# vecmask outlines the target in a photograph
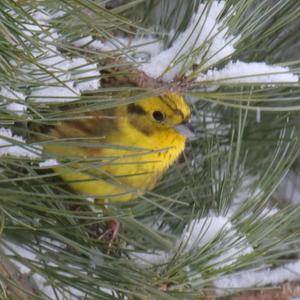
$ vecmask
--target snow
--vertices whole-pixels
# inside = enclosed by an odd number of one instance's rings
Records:
[[[15,157],[28,157],[32,159],[37,158],[40,156],[40,150],[38,147],[32,148],[31,146],[27,145],[26,146],[26,141],[21,137],[13,134],[11,130],[6,128],[0,128],[0,157],[6,155],[11,155]]]
[[[44,79],[45,75],[43,72],[41,76],[41,83],[38,88],[33,89],[28,99],[41,102],[45,101],[50,102],[66,102],[78,100],[82,91],[89,90],[95,90],[100,87],[99,72],[97,67],[97,63],[89,62],[84,58],[77,57],[73,58],[68,58],[64,57],[60,54],[55,46],[49,45],[45,56],[40,58],[39,62],[42,67],[52,74]],[[51,39],[58,39],[58,35],[54,32]],[[36,56],[40,55],[38,52]]]
[[[23,246],[5,240],[4,242],[2,239],[2,243],[0,245],[6,255],[12,256],[16,254],[15,253],[23,258],[25,258],[30,261],[36,261],[36,257],[34,253],[28,249]],[[18,270],[23,274],[27,274],[32,270],[25,265],[16,260],[13,260],[14,264],[18,267]]]
[[[210,70],[205,74],[200,75],[197,79],[197,82],[203,82],[203,83],[211,81],[215,84],[216,83],[236,84],[241,83],[261,83],[265,85],[272,85],[272,83],[294,83],[298,82],[298,76],[292,73],[291,72],[288,67],[276,66],[270,66],[265,63],[251,62],[248,63],[240,61],[233,62],[231,61],[220,70],[214,69]]]
[[[130,254],[130,258],[134,260],[138,265],[148,267],[154,265],[159,266],[157,265],[162,265],[166,264],[171,260],[174,255],[173,251],[168,252],[164,251],[155,251],[151,253],[150,251],[146,253],[144,252],[133,252]]]
[[[260,287],[270,285],[274,285],[288,281],[295,281],[300,279],[300,260],[289,263],[279,267],[272,269],[268,268],[261,270],[244,270],[238,273],[226,276],[221,277],[214,282],[216,286],[221,289],[235,289],[239,288]]]
[[[70,60],[69,70],[71,71],[72,77],[75,81],[76,87],[80,92],[88,90],[95,90],[99,88],[100,86],[99,74],[97,66],[97,63],[90,63],[85,59],[81,57],[77,57]]]
[[[263,191],[260,187],[257,181],[258,181],[258,177],[254,176],[244,175],[241,179],[238,187],[234,194],[228,214],[228,216],[233,216],[243,204],[247,201],[253,200],[255,198],[261,196],[263,196],[264,192]]]
[[[49,27],[48,22],[61,14],[49,14],[41,9],[33,15],[37,24],[24,24],[24,28],[21,29],[25,35],[29,37],[34,34],[30,31],[34,31],[35,38],[39,40],[39,48],[33,48],[32,53],[37,61],[36,65],[24,66],[24,72],[29,72],[30,76],[34,76],[37,87],[32,87],[28,99],[37,102],[68,102],[78,100],[82,92],[88,90],[97,90],[100,86],[100,74],[97,66],[97,62],[90,61],[82,57],[66,57],[60,52],[57,46],[61,41],[61,37],[56,29]],[[22,45],[17,45],[17,47],[22,48]],[[23,42],[27,42],[26,37]]]
[[[234,195],[229,209],[226,216],[233,218],[235,214],[239,212],[240,209],[244,211],[244,205],[247,205],[247,201],[252,201],[255,199],[264,197],[264,191],[260,188],[258,180],[260,178],[253,176],[248,176],[244,175],[241,179],[239,186],[236,191]],[[261,207],[260,211],[253,211],[249,210],[247,213],[243,213],[244,218],[252,218],[254,213],[257,220],[265,219],[273,216],[279,212],[280,210],[276,207],[270,205],[265,207]]]
[[[226,216],[218,215],[212,211],[205,217],[193,220],[186,226],[174,245],[173,251],[149,251],[145,253],[138,253],[133,251],[130,255],[140,266],[147,267],[155,265],[161,267],[171,261],[179,247],[185,253],[196,254],[210,244],[211,251],[218,251],[217,256],[207,261],[207,265],[219,270],[224,267],[236,263],[240,257],[251,253],[253,249],[245,236],[239,232],[238,228],[233,225],[230,218],[232,218],[245,202],[250,201],[257,197],[263,196],[263,190],[258,186],[257,182],[258,178],[254,176],[243,176],[241,180],[240,185],[234,196],[232,205]],[[269,206],[261,209],[260,213],[256,215],[256,218],[263,219],[271,217],[275,215],[279,212],[278,208]],[[253,213],[249,211],[244,218],[251,218]],[[156,225],[152,229],[157,230]]]
[[[238,40],[238,37],[234,37],[228,34],[228,29],[218,18],[225,6],[225,1],[212,1],[210,5],[200,4],[198,10],[193,16],[186,30],[180,34],[176,40],[169,49],[164,50],[152,58],[150,62],[144,64],[139,68],[152,78],[162,77],[163,80],[169,82],[173,80],[175,76],[180,74],[181,68],[186,64],[202,64],[202,68],[206,68],[229,56],[234,52],[234,48],[233,44]],[[171,66],[170,70],[167,69]]]
[[[93,39],[94,38],[90,36],[87,36],[80,38],[73,42],[73,46],[80,48],[84,48],[86,47],[92,50],[96,50],[95,51],[99,50],[103,51],[104,47],[105,47],[105,43],[104,43],[99,40]]]
[[[78,39],[75,41],[73,43],[74,46],[79,48],[81,47],[85,47],[89,45],[93,42],[93,40],[92,36],[88,36],[84,37],[83,37],[79,39]],[[100,49],[103,45],[100,40],[98,46]]]
[[[139,36],[135,37],[131,39],[122,37],[116,37],[113,39],[103,42],[100,40],[95,39],[91,36],[87,36],[76,40],[72,43],[74,46],[79,47],[87,48],[95,51],[106,52],[119,52],[119,54],[126,58],[129,53],[124,54],[123,46],[129,47],[131,56],[138,61],[147,61],[152,57],[158,55],[163,49],[163,44],[154,37],[148,36],[143,37]],[[143,57],[146,59],[139,59]]]
[[[161,42],[157,41],[157,39],[153,37],[137,37],[133,39],[129,40],[128,38],[121,38],[119,37],[113,40],[109,40],[101,45],[96,43],[95,40],[89,47],[101,47],[101,51],[111,51],[118,50],[122,53],[121,49],[125,46],[130,47],[136,56],[142,56],[143,53],[149,59],[154,56],[159,55],[163,49],[163,46]]]
[[[15,91],[11,88],[7,86],[0,86],[0,103],[4,103],[7,110],[11,111],[15,113],[20,116],[25,112],[27,108],[25,104],[21,103],[25,101],[26,97],[23,93]]]
[[[299,181],[300,183],[300,177],[298,173],[294,171],[290,171],[286,176],[277,189],[274,194],[274,197],[278,199],[280,201],[284,201],[296,204],[300,204],[300,186]]]
[[[26,111],[27,107],[25,105],[17,103],[11,103],[6,105],[6,109],[10,111],[15,113],[20,116]]]
[[[33,269],[29,268],[18,259],[11,258],[11,260],[22,274],[28,274],[28,277],[38,286],[42,293],[46,295],[51,299],[59,299],[66,299],[66,297],[71,300],[79,299],[79,297],[85,298],[85,294],[77,289],[72,287],[68,287],[67,290],[69,291],[69,295],[67,295],[68,292],[64,291],[61,292],[57,289],[54,290],[53,286],[48,282],[47,278],[36,272],[32,273]],[[39,264],[40,260],[32,250],[22,245],[22,246],[13,242],[3,239],[0,245],[6,255],[19,257],[29,262]],[[58,241],[47,238],[41,239],[48,244],[52,246],[53,250],[57,251],[54,247],[63,248],[65,245]],[[49,266],[56,267],[55,263],[43,261]],[[68,273],[62,272],[60,273],[66,276],[71,275]]]
[[[44,161],[39,163],[39,166],[43,168],[47,168],[52,167],[60,164],[58,162],[56,159],[48,159]]]
[[[87,199],[85,200],[93,204],[95,203],[95,198],[93,197],[88,197],[84,198]]]
[[[61,10],[59,12],[59,10],[55,12],[52,11],[51,13],[47,11],[41,6],[40,6],[36,9],[40,9],[34,13],[33,16],[33,17],[41,23],[45,24],[49,23],[53,19],[61,17],[65,15],[65,12]]]
[[[60,288],[59,289],[55,288],[56,285],[48,281],[46,276],[42,276],[43,272],[39,273],[37,272],[33,272],[33,269],[28,268],[25,264],[21,263],[21,259],[27,260],[33,264],[41,265],[39,257],[29,248],[4,239],[1,239],[0,247],[7,256],[11,256],[11,260],[22,274],[28,275],[29,280],[31,280],[39,287],[40,291],[51,299],[57,299],[61,300],[66,299],[74,300],[79,299],[84,299],[88,296],[81,291],[73,287],[69,286],[64,286],[64,289]],[[66,245],[56,240],[50,239],[52,238],[42,237],[41,241],[45,246],[53,251],[59,251],[60,248],[64,249]],[[94,249],[96,250],[93,256],[94,264],[99,257],[103,260],[102,254],[98,249]],[[116,293],[112,290],[101,286],[101,291],[110,295],[114,295]],[[69,268],[76,269],[77,272],[85,272],[81,267],[73,265],[68,264]],[[45,261],[43,258],[43,263],[54,268],[58,266],[50,261]],[[71,273],[60,271],[60,274],[64,276],[72,277]],[[20,259],[13,259],[12,256],[20,257]]]
[[[232,264],[241,256],[245,255],[254,251],[248,243],[245,237],[239,234],[227,217],[222,216],[218,216],[211,212],[211,215],[207,217],[192,220],[184,229],[181,235],[177,240],[173,250],[168,252],[164,251],[156,251],[145,253],[137,253],[135,252],[131,253],[131,258],[135,260],[141,266],[162,265],[167,264],[173,257],[179,247],[182,247],[184,253],[196,253],[203,247],[204,247],[210,243],[212,243],[214,249],[224,249],[219,253],[217,258],[214,258],[207,262],[207,264],[212,266],[216,269]],[[229,241],[234,241],[238,242],[232,244],[226,250],[226,244]],[[217,240],[214,239],[218,236]]]
[[[32,279],[45,295],[49,297],[49,299],[53,299],[64,300],[66,299],[71,300],[86,299],[86,295],[82,292],[75,288],[69,287],[63,290],[62,289],[58,290],[56,287],[54,291],[54,289],[55,285],[50,284],[44,277],[37,273],[36,273],[31,276]]]
[[[214,238],[223,230],[230,230],[232,227],[228,218],[221,216],[215,216],[211,217],[207,217],[193,220],[190,224],[186,226],[181,237],[180,243],[185,244],[185,249],[189,251],[194,250],[192,249],[198,248],[213,241]]]
[[[185,251],[192,251],[194,252],[208,244],[212,243],[214,249],[219,250],[221,249],[225,250],[218,254],[218,257],[208,262],[209,265],[213,265],[217,269],[234,263],[241,256],[251,253],[253,249],[242,235],[236,230],[227,217],[221,216],[216,216],[213,212],[211,216],[205,217],[198,220],[194,220],[187,226],[186,226],[179,242],[185,245]],[[229,247],[225,245],[229,242],[227,241],[235,242]],[[218,236],[219,238],[216,243],[214,240]]]

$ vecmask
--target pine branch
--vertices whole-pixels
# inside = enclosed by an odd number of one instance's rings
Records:
[[[7,13],[7,8],[0,9],[7,18],[3,25],[8,33],[0,47],[6,60],[20,63],[6,64],[1,76],[4,85],[2,115],[11,122],[3,129],[17,130],[18,119],[51,122],[70,117],[87,109],[105,109],[137,99],[120,95],[124,91],[147,90],[149,96],[169,91],[194,96],[191,102],[193,119],[199,138],[187,145],[186,159],[171,170],[153,192],[147,194],[137,201],[113,206],[110,216],[115,216],[123,223],[119,241],[112,245],[112,251],[107,251],[107,245],[91,234],[92,228],[103,225],[103,216],[91,209],[85,195],[77,195],[65,187],[53,173],[38,166],[42,158],[32,159],[5,155],[1,156],[0,189],[0,228],[16,245],[20,245],[31,252],[34,259],[16,251],[0,264],[0,276],[10,297],[26,300],[39,296],[37,291],[45,292],[42,286],[35,287],[27,277],[19,274],[14,266],[7,260],[16,261],[42,276],[47,284],[59,295],[79,294],[91,299],[182,299],[182,295],[191,293],[196,299],[217,278],[245,268],[277,263],[280,257],[298,254],[299,208],[274,208],[270,196],[297,156],[299,147],[295,128],[299,124],[297,115],[282,111],[299,109],[299,88],[295,82],[288,86],[278,86],[247,83],[236,84],[206,77],[203,84],[193,80],[209,69],[214,76],[229,60],[264,61],[275,64],[282,61],[282,51],[292,47],[295,37],[277,41],[279,31],[292,22],[296,12],[296,2],[279,0],[269,8],[266,1],[251,10],[252,1],[228,0],[224,9],[215,24],[209,31],[205,29],[205,16],[209,15],[211,5],[222,5],[223,1],[200,1],[206,8],[202,14],[203,28],[197,33],[212,31],[222,24],[219,31],[203,41],[199,47],[173,52],[172,62],[165,70],[181,64],[181,71],[169,82],[148,75],[140,69],[135,57],[146,43],[136,46],[130,40],[150,33],[155,39],[147,44],[151,46],[158,41],[162,51],[168,49],[186,29],[199,5],[199,1],[143,1],[129,1],[111,11],[91,0],[69,1],[42,1],[46,12],[65,13],[52,21],[40,20],[40,26],[32,28],[34,14],[44,10],[33,1],[16,1],[4,1],[13,13],[11,18]],[[232,45],[221,61],[205,65],[231,43],[226,41],[221,32],[226,32],[226,36],[242,36],[238,44]],[[68,96],[70,86],[79,90],[80,83],[86,83],[93,79],[102,85],[82,91],[83,97]],[[62,100],[61,90],[67,91],[65,100],[78,100],[73,106],[79,110],[62,112],[60,103],[51,102],[56,93],[56,100]],[[8,142],[15,150],[17,146],[33,146],[14,139],[14,133],[4,140],[4,154]],[[89,44],[97,41],[100,46],[94,49],[74,44],[79,39],[87,39]],[[22,116],[9,110],[10,104],[26,104],[26,112],[17,107]],[[282,285],[279,291],[274,288],[257,293],[266,296],[268,291],[281,292],[281,297],[291,292]],[[221,44],[210,54],[211,43],[217,35]],[[81,58],[82,64],[66,67],[74,58]],[[248,291],[235,297],[251,297],[256,293]],[[10,40],[12,36],[23,45],[20,49]],[[183,234],[189,226],[192,233],[189,240]],[[253,179],[250,185],[241,188],[249,176]],[[81,206],[80,210],[69,210],[71,204]],[[192,35],[193,31],[179,48],[183,49]],[[207,294],[205,299],[216,299],[215,294]],[[103,50],[100,45],[111,46],[110,50]],[[16,91],[24,92],[24,97],[16,96]],[[263,109],[276,112],[258,114]],[[25,296],[25,290],[32,294],[32,298]],[[202,24],[200,17],[194,28]],[[200,59],[194,62],[192,58],[199,55]],[[15,14],[15,4],[21,5]],[[50,63],[55,58],[56,69]],[[10,75],[19,70],[18,77]],[[38,94],[40,87],[43,91],[42,96]],[[148,66],[150,71],[158,66]],[[184,244],[194,244],[187,249]],[[32,56],[33,50],[40,54]],[[235,6],[236,12],[229,12]],[[96,163],[87,159],[86,163]]]

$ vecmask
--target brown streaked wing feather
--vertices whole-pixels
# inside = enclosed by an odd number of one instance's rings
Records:
[[[110,134],[111,131],[117,130],[117,121],[114,115],[115,115],[114,109],[109,109],[105,110],[86,113],[82,119],[62,121],[52,125],[40,124],[33,123],[29,124],[29,128],[33,133],[29,135],[32,141],[42,141],[54,139],[83,138],[102,138]]]

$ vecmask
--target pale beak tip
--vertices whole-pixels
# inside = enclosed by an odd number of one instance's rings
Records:
[[[184,123],[186,124],[182,124],[175,126],[176,131],[187,138],[188,139],[192,140],[196,138],[195,132],[194,132],[193,128],[190,123]]]

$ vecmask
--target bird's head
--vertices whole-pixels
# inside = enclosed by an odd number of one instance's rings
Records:
[[[147,135],[150,135],[161,130],[174,130],[187,138],[191,132],[187,127],[191,114],[190,108],[183,97],[173,93],[169,93],[162,96],[159,96],[143,99],[134,103],[127,105],[128,121],[129,119],[130,124]]]

